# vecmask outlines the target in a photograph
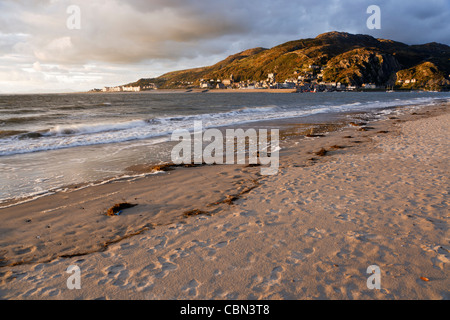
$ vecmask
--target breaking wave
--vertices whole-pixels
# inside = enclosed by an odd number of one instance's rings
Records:
[[[26,153],[90,145],[114,143],[165,136],[169,136],[175,129],[193,129],[193,121],[202,121],[203,128],[233,125],[258,121],[301,117],[321,113],[340,112],[378,108],[385,108],[404,105],[430,103],[434,98],[416,98],[399,101],[394,99],[382,102],[378,101],[357,102],[338,105],[329,104],[305,106],[283,106],[271,105],[239,108],[230,111],[218,113],[208,113],[189,115],[180,115],[164,117],[158,117],[147,119],[135,119],[127,121],[107,122],[93,122],[74,124],[62,124],[38,131],[28,132],[0,131],[0,152],[0,156]]]

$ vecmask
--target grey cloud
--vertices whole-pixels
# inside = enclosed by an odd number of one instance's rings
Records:
[[[182,68],[211,64],[231,54],[253,47],[271,47],[290,40],[313,37],[332,30],[369,34],[379,38],[387,38],[411,44],[417,44],[435,41],[450,44],[450,2],[446,0],[409,1],[405,0],[341,0],[245,0],[131,0],[127,1],[111,0],[94,0],[90,1],[74,0],[1,0],[0,5],[0,66],[11,62],[5,57],[20,56],[22,64],[26,59],[31,67],[38,60],[46,71],[45,65],[61,65],[75,69],[91,64],[122,66],[118,76],[129,74],[127,70],[137,70],[142,69],[165,72]],[[382,30],[370,30],[366,28],[367,7],[373,4],[380,6],[382,14]],[[68,15],[66,10],[69,5],[78,5],[81,9],[81,30],[70,30],[65,26]]]
[[[313,37],[320,33],[333,30],[372,34],[378,36],[406,42],[426,42],[431,41],[446,42],[450,30],[448,26],[449,10],[448,1],[432,0],[425,4],[421,2],[384,0],[377,3],[382,8],[383,26],[382,30],[369,31],[364,24],[368,16],[364,10],[374,1],[286,1],[282,0],[258,1],[153,0],[111,1],[78,1],[82,16],[82,30],[68,30],[65,26],[67,15],[65,10],[69,4],[77,4],[77,1],[27,1],[27,7],[24,1],[14,2],[6,0],[3,4],[3,11],[0,26],[11,31],[11,20],[16,28],[15,32],[29,33],[31,38],[28,42],[34,49],[36,57],[44,61],[67,63],[83,63],[89,61],[102,61],[130,63],[151,59],[178,59],[182,57],[192,57],[217,51],[216,45],[222,40],[243,38],[243,42],[263,46],[270,46],[302,37]],[[437,24],[442,24],[440,30],[429,30]],[[230,47],[230,44],[218,47]]]

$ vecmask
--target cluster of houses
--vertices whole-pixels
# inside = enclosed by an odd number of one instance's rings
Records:
[[[352,91],[361,89],[366,90],[385,89],[384,87],[380,87],[372,83],[365,83],[360,87],[352,85],[346,85],[339,82],[323,82],[324,74],[323,76],[324,67],[312,64],[301,71],[298,70],[294,71],[292,77],[288,78],[281,82],[277,80],[277,74],[273,72],[268,74],[266,79],[261,81],[248,80],[242,81],[236,81],[232,73],[228,79],[200,79],[199,84],[199,88],[204,90],[217,89],[238,89],[243,90],[266,89],[286,89],[295,90],[298,92],[316,92],[339,91]],[[95,91],[108,92],[136,92],[159,89],[155,83],[148,83],[144,85],[133,86],[129,85],[127,86],[105,87],[102,89],[95,89]],[[180,88],[195,88],[194,82],[180,81],[171,83],[174,87],[176,85]],[[406,84],[415,83],[415,79],[400,80],[396,81]]]
[[[397,83],[402,85],[403,84],[412,84],[416,83],[417,80],[413,78],[414,79],[404,79],[406,80],[399,79],[398,78]]]
[[[294,73],[295,77],[286,79],[282,82],[276,81],[277,73],[269,73],[267,79],[262,81],[254,81],[250,80],[235,82],[232,74],[229,79],[212,79],[208,80],[202,79],[200,81],[200,89],[239,89],[243,90],[262,89],[295,89],[300,92],[312,92],[335,91],[352,91],[360,88],[356,86],[342,84],[339,82],[322,82],[323,76],[322,72],[324,68],[316,65],[310,65],[309,69],[313,71],[304,72],[296,71]],[[384,89],[372,83],[362,84],[362,89]]]
[[[133,86],[123,86],[109,87],[105,87],[100,91],[104,92],[137,92],[157,89],[156,85],[152,83],[151,83],[147,85]]]

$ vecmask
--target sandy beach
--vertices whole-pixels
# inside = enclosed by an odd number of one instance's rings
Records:
[[[208,165],[179,168],[130,180],[118,180],[90,187],[73,186],[62,192],[0,209],[0,299],[306,299],[449,299],[450,278],[449,267],[449,182],[450,116],[447,103],[419,108],[381,121],[362,120],[356,123],[344,123],[331,132],[308,137],[294,124],[282,132],[279,174],[263,177],[258,166],[232,165]],[[81,289],[69,290],[67,267],[77,265],[81,272]],[[381,289],[369,289],[367,268],[372,265],[380,267]],[[136,205],[117,216],[106,216],[106,210],[120,201]],[[129,169],[149,173],[152,169],[143,165]]]

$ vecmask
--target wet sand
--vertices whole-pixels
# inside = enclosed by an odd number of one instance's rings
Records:
[[[120,180],[85,188],[75,188],[0,210],[0,299],[337,299],[448,299],[449,277],[448,189],[449,123],[448,104],[441,104],[374,122],[364,119],[322,125],[311,131],[308,126],[289,123],[283,124],[279,175],[260,176],[260,167],[240,165],[208,165],[180,168],[131,180]],[[68,290],[66,268],[75,264],[81,268],[82,290]],[[375,264],[381,269],[381,290],[367,289],[367,268]],[[109,207],[122,202],[137,204],[116,216],[105,215]],[[132,170],[148,173],[152,169],[143,165]]]

